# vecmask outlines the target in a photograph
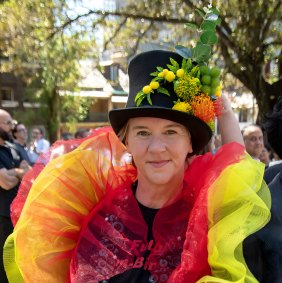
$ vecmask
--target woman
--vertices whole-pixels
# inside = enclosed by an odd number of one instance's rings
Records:
[[[30,192],[12,238],[6,244],[6,269],[10,282],[136,282],[224,282],[255,282],[244,261],[242,254],[242,242],[245,237],[263,226],[269,218],[269,195],[262,183],[263,166],[245,154],[239,127],[226,98],[214,100],[201,89],[200,72],[196,71],[193,64],[176,53],[163,51],[151,51],[136,56],[129,64],[130,91],[126,108],[113,110],[108,115],[115,134],[108,128],[99,130],[95,136],[86,140],[78,149],[49,163],[36,180]],[[216,153],[195,157],[209,141],[212,135],[213,121],[217,113],[223,145]],[[15,260],[10,262],[8,257],[15,248]],[[171,71],[167,70],[172,63]]]
[[[272,156],[272,152],[271,147],[267,144],[265,144],[260,155],[259,160],[265,164],[265,165],[266,170],[269,166],[270,161],[271,163]]]

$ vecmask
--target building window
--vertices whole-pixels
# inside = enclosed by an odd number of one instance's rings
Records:
[[[118,66],[115,65],[111,65],[110,68],[110,80],[113,81],[117,81],[118,79]]]
[[[14,93],[12,88],[10,87],[1,87],[0,90],[0,99],[3,101],[14,101]]]

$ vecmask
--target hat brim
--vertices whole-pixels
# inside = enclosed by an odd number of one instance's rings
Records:
[[[130,118],[145,117],[151,117],[160,118],[173,121],[183,125],[188,129],[191,135],[193,151],[193,155],[199,153],[210,140],[212,136],[212,132],[209,126],[204,122],[198,118],[194,116],[184,112],[166,108],[158,107],[153,107],[150,106],[146,107],[135,107],[111,110],[109,113],[109,120],[113,129],[116,134],[118,134],[122,128],[127,122]]]

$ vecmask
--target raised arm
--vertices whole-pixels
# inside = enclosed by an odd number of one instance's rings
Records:
[[[221,116],[218,119],[219,133],[220,131],[222,142],[222,144],[226,144],[232,142],[236,142],[242,144],[244,147],[244,143],[243,138],[240,129],[238,121],[235,116],[232,110],[231,105],[229,100],[226,96],[222,95],[222,99],[223,107]]]

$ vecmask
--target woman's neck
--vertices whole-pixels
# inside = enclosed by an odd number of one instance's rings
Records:
[[[168,205],[175,201],[178,198],[182,191],[183,185],[183,180],[173,184],[157,185],[159,184],[151,185],[153,184],[148,184],[144,181],[138,179],[138,183],[136,191],[136,199],[143,205],[147,207],[152,208],[158,209]]]

